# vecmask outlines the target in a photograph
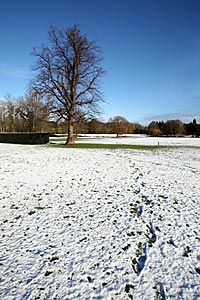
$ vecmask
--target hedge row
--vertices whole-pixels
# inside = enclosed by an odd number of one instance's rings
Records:
[[[49,142],[49,133],[0,133],[0,143],[5,143],[22,144],[45,144]]]

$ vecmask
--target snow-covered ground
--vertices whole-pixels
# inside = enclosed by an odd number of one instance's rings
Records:
[[[82,134],[81,136],[80,134],[76,140],[76,143],[86,143],[109,144],[116,144],[141,145],[154,146],[159,144],[161,146],[196,146],[200,147],[200,138],[182,137],[150,137],[145,135],[133,134],[129,134],[122,136],[116,137],[116,134]],[[67,137],[67,135],[57,135],[57,137],[50,137],[50,142],[52,141],[54,143],[62,144],[66,141]]]
[[[6,300],[37,299],[63,300],[90,299],[121,300],[126,299],[143,300],[166,299],[195,300],[200,299],[200,239],[199,235],[200,219],[200,148],[176,148],[149,150],[119,149],[75,149],[38,146],[0,144],[0,231],[1,235],[0,252],[0,299]],[[196,142],[200,139],[189,139]]]
[[[91,143],[112,144],[120,144],[141,145],[159,145],[157,144],[164,146],[181,146],[185,145],[190,146],[199,146],[200,148],[200,138],[180,137],[169,138],[167,137],[150,137],[143,135],[126,135],[122,137],[118,137],[118,139],[115,134],[109,135],[92,135],[84,134],[86,135],[81,135],[81,138],[76,141],[76,143]]]

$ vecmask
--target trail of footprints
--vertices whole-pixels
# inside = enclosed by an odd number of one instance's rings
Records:
[[[136,248],[134,257],[131,257],[131,265],[134,272],[137,276],[141,276],[146,264],[148,256],[148,251],[154,244],[157,240],[157,236],[156,231],[160,231],[159,227],[153,225],[151,220],[148,225],[143,218],[143,212],[145,211],[144,206],[148,206],[151,210],[153,207],[153,203],[146,195],[142,194],[142,190],[145,188],[145,184],[142,180],[141,184],[139,181],[143,175],[141,173],[136,177],[135,182],[139,184],[138,188],[134,190],[134,194],[140,199],[130,204],[130,214],[137,218],[139,223],[141,222],[146,223],[146,228],[147,228],[146,232],[136,232],[141,235],[145,236],[146,241],[144,242],[139,241]],[[157,283],[153,288],[155,291],[155,295],[154,299],[159,300],[165,300],[166,298],[164,287],[162,283]],[[131,288],[134,288],[134,285],[130,284],[130,288],[127,288],[128,284],[126,287],[126,292],[129,293]],[[130,237],[135,235],[134,231],[126,233]],[[132,298],[131,294],[127,295]]]

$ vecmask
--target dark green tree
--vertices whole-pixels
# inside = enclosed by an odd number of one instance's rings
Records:
[[[165,126],[165,130],[164,134],[168,136],[174,136],[178,135],[185,134],[185,126],[182,121],[178,120],[168,120],[167,122],[166,120]]]

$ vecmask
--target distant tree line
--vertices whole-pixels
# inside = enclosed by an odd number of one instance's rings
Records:
[[[66,133],[69,125],[67,120],[63,120],[62,118],[54,118],[51,112],[48,99],[44,100],[39,98],[38,95],[33,92],[33,90],[29,89],[24,97],[15,98],[8,94],[4,100],[0,100],[0,132],[48,132],[52,134]],[[83,134],[110,134],[114,133],[117,136],[124,134],[139,133],[147,133],[147,128],[138,123],[132,123],[121,116],[116,116],[108,120],[108,122],[104,122],[89,115],[85,116],[83,113],[79,112],[76,116],[74,123],[74,135]]]
[[[67,120],[59,119],[54,119],[50,110],[49,99],[40,98],[30,87],[24,97],[14,98],[8,94],[5,99],[0,101],[0,132],[48,132],[52,134],[66,133],[69,127]],[[191,123],[185,124],[181,120],[156,121],[151,122],[148,126],[144,126],[139,123],[134,122],[130,122],[122,116],[115,116],[111,118],[106,122],[104,122],[92,116],[87,116],[80,112],[76,114],[76,119],[74,122],[74,135],[83,134],[116,134],[116,137],[126,134],[147,134],[151,136],[180,136],[189,135],[199,137],[200,135],[200,124],[197,123],[195,118]]]
[[[151,122],[148,126],[144,126],[139,123],[131,122],[121,116],[116,116],[109,119],[108,122],[103,122],[99,120],[94,118],[89,120],[83,120],[79,125],[77,124],[75,128],[77,133],[103,134],[116,134],[117,137],[121,135],[128,134],[146,134],[150,136],[181,136],[190,135],[194,137],[200,137],[200,124],[197,123],[195,118],[191,123],[186,124],[179,120],[167,120],[166,122],[162,121],[155,121]]]
[[[197,122],[195,118],[191,123],[186,124],[179,120],[169,120],[165,122],[163,121],[158,121],[160,122],[155,121],[151,122],[148,127],[148,134],[151,136],[179,136],[190,135],[196,137],[200,137],[200,124],[197,124]]]
[[[126,134],[146,134],[147,132],[147,128],[138,123],[132,122],[130,122],[125,118],[121,116],[113,116],[115,117],[111,118],[106,122],[101,121],[95,118],[93,118],[86,120],[82,120],[82,122],[81,123],[76,125],[76,132],[80,134],[82,133],[95,134],[116,134],[116,137]]]

